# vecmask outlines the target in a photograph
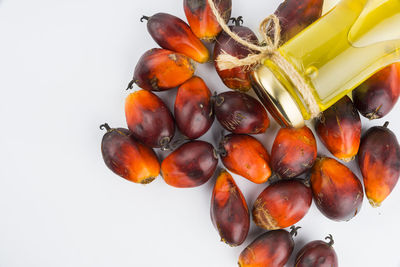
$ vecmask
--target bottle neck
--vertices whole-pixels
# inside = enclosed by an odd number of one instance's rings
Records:
[[[251,77],[252,79],[253,89],[263,104],[269,112],[280,125],[284,127],[294,127],[296,128],[304,126],[305,119],[309,119],[301,113],[306,109],[298,97],[291,94],[290,92],[295,92],[294,86],[286,76],[272,61],[266,60],[265,63],[252,72]]]

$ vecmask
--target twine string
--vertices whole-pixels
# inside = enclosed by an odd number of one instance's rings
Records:
[[[242,38],[237,34],[231,31],[215,5],[213,0],[208,0],[208,3],[220,26],[230,37],[240,44],[258,53],[250,53],[247,57],[240,59],[229,54],[224,51],[216,59],[219,70],[223,70],[241,67],[259,66],[265,59],[269,59],[273,61],[287,76],[300,93],[307,107],[312,118],[318,117],[320,109],[317,103],[310,87],[300,73],[296,70],[294,66],[281,55],[278,50],[281,39],[281,29],[279,19],[276,15],[272,14],[267,17],[260,23],[259,30],[265,45],[256,45]],[[268,29],[272,23],[274,31],[274,36],[272,40],[268,35]]]

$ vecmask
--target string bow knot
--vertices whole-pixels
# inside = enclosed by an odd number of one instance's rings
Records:
[[[261,43],[263,45],[257,45],[250,42],[242,38],[238,35],[230,30],[226,24],[222,18],[222,20],[226,26],[225,28],[222,23],[220,24],[224,31],[226,32],[237,42],[257,53],[253,53],[244,58],[240,59],[229,54],[224,51],[218,56],[217,60],[218,68],[221,70],[231,69],[236,67],[251,66],[256,66],[261,63],[264,59],[272,56],[272,54],[277,53],[280,43],[280,34],[281,30],[279,20],[276,15],[272,14],[263,20],[260,25],[259,31],[263,39]],[[274,27],[274,36],[272,40],[268,35],[268,28],[272,23]]]
[[[216,60],[218,68],[222,70],[232,69],[237,67],[256,68],[266,59],[273,61],[286,75],[297,89],[304,101],[312,118],[314,118],[318,116],[320,112],[319,106],[313,94],[312,88],[301,74],[297,71],[293,65],[284,58],[278,50],[281,40],[281,28],[279,19],[276,15],[272,14],[265,18],[260,24],[259,31],[263,39],[261,45],[254,44],[242,38],[237,33],[232,32],[212,0],[207,0],[209,5],[222,29],[234,40],[240,44],[255,52],[246,57],[240,59],[229,54],[224,51],[218,56]],[[272,23],[274,31],[274,38],[272,40],[268,35],[268,29]]]

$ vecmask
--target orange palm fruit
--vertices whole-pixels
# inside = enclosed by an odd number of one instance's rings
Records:
[[[281,178],[291,178],[296,177],[310,169],[313,165],[317,156],[317,146],[315,138],[311,130],[306,126],[297,129],[295,128],[281,128],[278,133],[273,144],[271,155],[271,162],[272,168]]]
[[[189,24],[192,30],[197,37],[203,40],[208,41],[214,41],[215,39],[222,30],[211,9],[208,3],[208,0],[184,0],[184,10]],[[222,16],[225,20],[227,23],[231,15],[232,4],[232,0],[214,0],[214,3]]]
[[[337,255],[333,247],[334,241],[332,235],[330,235],[325,238],[329,240],[329,243],[325,242],[321,240],[316,240],[308,243],[297,253],[295,263],[295,267],[308,267],[312,266],[319,267],[338,267],[338,260]]]
[[[252,210],[253,220],[258,226],[268,230],[282,229],[293,225],[302,219],[308,211],[312,202],[312,193],[310,188],[305,185],[300,180],[294,179],[289,180],[281,180],[268,186],[258,197],[255,202]]]
[[[160,98],[151,92],[144,90],[139,90],[127,96],[125,103],[125,113],[128,126],[134,137],[143,143],[151,147],[158,148],[166,146],[173,138],[175,131],[175,124],[171,113],[168,108]]]
[[[378,207],[389,195],[399,180],[400,172],[400,147],[395,134],[387,128],[388,124],[387,121],[383,127],[373,127],[368,130],[362,138],[358,159],[359,166],[362,174],[367,198],[373,207]]]
[[[183,135],[190,139],[196,139],[200,137],[208,131],[214,122],[214,115],[212,103],[212,95],[209,89],[201,77],[194,76],[178,88],[174,106],[174,113],[177,126]]]
[[[361,120],[357,110],[348,96],[346,96],[328,109],[324,111],[316,121],[315,127],[317,134],[322,142],[334,156],[346,162],[348,162],[354,159],[358,152],[361,138]]]
[[[194,34],[188,25],[184,21],[177,17],[166,13],[158,13],[150,17],[143,16],[141,20],[145,19],[148,20],[147,24],[147,28],[150,34],[157,44],[161,46],[162,48],[177,52],[185,55],[200,63],[204,63],[209,61],[209,51],[204,45]]]
[[[360,181],[349,168],[332,158],[325,158],[318,158],[312,169],[310,181],[312,190],[316,205],[323,214],[330,219],[337,221],[347,221],[353,218],[360,211],[363,199],[363,189]]]
[[[139,60],[135,68],[134,76],[127,88],[132,88],[133,84],[136,84],[143,89],[151,91],[165,91],[179,86],[192,77],[195,71],[195,66],[190,58],[182,54],[164,49],[155,48],[146,52]]]
[[[160,173],[160,164],[156,155],[152,149],[135,140],[129,130],[122,128],[110,128],[108,124],[100,125],[101,130],[106,128],[107,132],[103,137],[101,147],[102,155],[105,163],[108,168],[118,175],[132,182],[144,184],[147,184],[153,181]]]
[[[323,0],[285,0],[277,9],[274,14],[280,19],[281,35],[281,43],[284,43],[296,35],[319,18],[321,17],[323,6]]]
[[[288,261],[293,251],[294,247],[294,243],[293,236],[297,236],[297,229],[301,228],[291,227],[292,231],[290,233],[284,229],[270,231],[263,234],[258,237],[249,245],[241,252],[238,263],[240,267],[284,267]]]
[[[247,205],[244,197],[242,193],[232,177],[226,170],[222,170],[217,179],[213,190],[211,204],[211,218],[214,226],[218,231],[222,241],[231,246],[237,246],[242,244],[246,240],[250,225],[250,217]]]
[[[216,59],[224,52],[230,55],[234,56],[238,58],[243,58],[247,57],[250,53],[257,53],[250,50],[232,39],[229,35],[223,32],[218,36],[214,49],[214,54],[213,56],[216,70],[221,79],[226,86],[232,89],[237,90],[244,92],[249,91],[252,87],[250,75],[252,70],[248,67],[237,67],[232,69],[222,70],[219,69]],[[258,44],[258,39],[256,35],[248,27],[240,26],[240,22],[242,21],[241,17],[236,18],[238,19],[233,19],[237,25],[233,26],[230,26],[231,31],[248,41],[255,44]]]
[[[165,182],[172,186],[180,188],[187,188],[196,187],[204,184],[211,178],[215,171],[218,163],[218,158],[214,147],[210,144],[204,141],[192,141],[182,145],[164,159],[161,165],[161,172]]]
[[[353,91],[353,98],[355,106],[363,116],[371,120],[381,118],[390,112],[397,102],[400,95],[400,62],[392,64],[378,72],[372,76]]]
[[[256,139],[248,135],[231,134],[224,137],[220,144],[221,150],[222,150],[221,157],[223,163],[226,168],[232,172],[242,176],[253,182],[258,184],[265,183],[271,175],[271,170],[269,164],[269,154],[262,144]]]

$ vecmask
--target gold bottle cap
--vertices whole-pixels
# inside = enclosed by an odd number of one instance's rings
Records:
[[[285,87],[270,70],[270,69],[263,65],[252,72],[251,77],[252,79],[253,89],[265,107],[279,124],[284,127],[293,127],[298,128],[304,126],[305,122],[301,112],[295,101]]]

